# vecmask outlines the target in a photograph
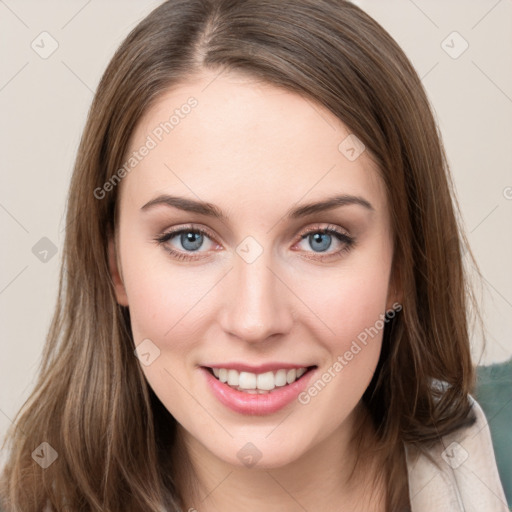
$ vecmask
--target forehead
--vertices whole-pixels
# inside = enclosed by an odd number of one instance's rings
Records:
[[[166,91],[140,120],[132,136],[126,158],[127,162],[133,152],[139,152],[139,158],[121,184],[133,201],[141,206],[157,194],[175,192],[234,208],[237,204],[259,208],[282,204],[284,209],[304,198],[310,201],[336,193],[364,195],[378,208],[385,208],[385,190],[376,167],[365,150],[355,161],[345,151],[353,140],[350,130],[331,112],[305,96],[236,73],[204,74]],[[150,147],[148,151],[139,151],[145,146]]]

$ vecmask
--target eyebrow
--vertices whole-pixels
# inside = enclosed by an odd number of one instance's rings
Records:
[[[284,218],[293,219],[301,218],[325,211],[331,210],[338,207],[350,205],[358,205],[370,211],[374,211],[373,206],[364,198],[357,196],[344,194],[327,198],[321,201],[309,203],[298,207],[289,209],[285,214]],[[208,202],[198,201],[178,196],[174,196],[163,194],[151,200],[142,206],[141,210],[148,210],[159,205],[163,205],[206,216],[226,221],[227,217],[218,207]]]

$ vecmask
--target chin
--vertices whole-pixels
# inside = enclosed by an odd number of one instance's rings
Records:
[[[299,435],[304,433],[284,431],[279,435],[275,432],[269,435],[273,428],[266,427],[263,432],[256,435],[247,434],[236,436],[228,441],[211,444],[211,439],[205,446],[216,457],[233,466],[240,468],[277,469],[291,464],[299,459],[310,447],[300,442]]]

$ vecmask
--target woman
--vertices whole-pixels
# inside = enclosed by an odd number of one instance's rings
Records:
[[[467,296],[460,247],[464,240],[456,223],[447,163],[425,93],[411,64],[389,35],[360,9],[341,0],[171,0],[161,5],[134,29],[115,54],[98,87],[80,146],[70,189],[67,229],[59,297],[36,389],[16,420],[0,493],[5,511],[132,511],[195,510],[338,510],[383,511],[466,510],[478,503],[477,510],[506,510],[485,418],[471,395],[474,383],[466,318]]]

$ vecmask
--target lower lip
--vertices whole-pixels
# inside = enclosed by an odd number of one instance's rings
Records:
[[[202,372],[204,373],[210,388],[217,399],[224,405],[237,413],[251,415],[265,415],[274,413],[280,410],[297,398],[300,393],[305,390],[316,368],[310,369],[299,379],[293,383],[282,387],[276,388],[271,393],[259,394],[253,394],[235,390],[225,383],[221,382],[211,374],[209,370],[204,367],[201,367]]]

